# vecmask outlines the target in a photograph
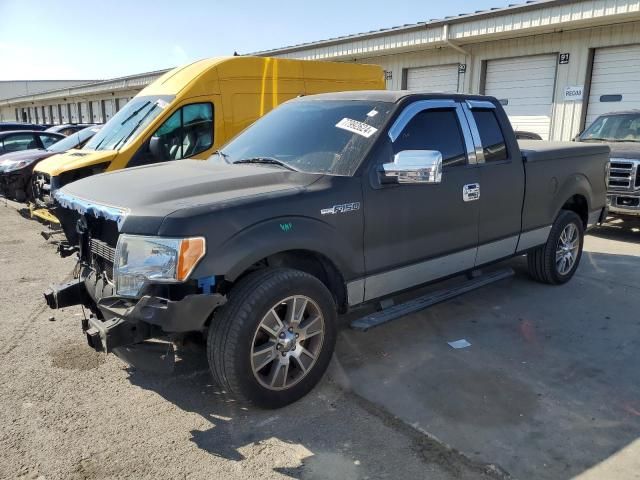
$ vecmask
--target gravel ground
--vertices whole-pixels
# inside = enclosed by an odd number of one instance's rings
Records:
[[[191,345],[173,374],[153,374],[132,369],[114,356],[98,354],[87,348],[80,326],[83,311],[77,307],[55,312],[46,309],[41,292],[50,284],[70,279],[75,260],[58,258],[52,247],[39,234],[43,227],[20,216],[14,205],[0,205],[0,399],[0,478],[67,479],[123,478],[246,479],[289,478],[312,479],[398,478],[451,479],[505,478],[506,474],[470,460],[426,434],[411,427],[353,393],[339,388],[330,375],[308,397],[285,409],[274,411],[249,410],[232,403],[212,385],[202,347]],[[333,377],[339,375],[333,364]]]

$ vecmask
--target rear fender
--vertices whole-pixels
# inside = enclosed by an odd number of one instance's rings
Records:
[[[579,195],[585,198],[589,213],[593,207],[592,208],[593,193],[593,189],[588,179],[585,175],[576,173],[568,177],[558,189],[558,193],[554,196],[553,201],[550,206],[549,217],[549,224],[553,223],[557,217],[560,211],[567,201],[571,199],[575,195]]]

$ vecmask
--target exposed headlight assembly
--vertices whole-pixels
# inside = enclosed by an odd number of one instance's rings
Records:
[[[136,298],[146,282],[163,283],[177,283],[187,280],[193,270],[205,253],[205,239],[201,237],[187,238],[172,238],[130,235],[123,234],[119,237],[116,249],[114,269],[114,276],[116,288],[116,294],[120,296]]]
[[[23,160],[21,161],[11,161],[4,164],[4,168],[3,171],[6,172],[12,172],[23,168],[33,163],[33,161]]]

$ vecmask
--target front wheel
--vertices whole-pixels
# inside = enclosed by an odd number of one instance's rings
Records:
[[[527,253],[529,274],[538,281],[550,284],[562,284],[571,279],[578,267],[582,254],[584,238],[584,227],[581,219],[574,211],[562,210],[553,225],[546,243]]]
[[[214,316],[208,335],[207,348],[209,364],[214,378],[218,384],[241,399],[265,408],[279,408],[295,401],[307,394],[321,378],[329,364],[336,340],[336,308],[331,294],[318,279],[304,272],[288,269],[266,269],[249,275],[235,286],[229,294],[229,301]]]

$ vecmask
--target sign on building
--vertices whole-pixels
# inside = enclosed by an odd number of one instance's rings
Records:
[[[573,101],[582,100],[583,98],[584,86],[566,86],[564,90],[564,101]]]

